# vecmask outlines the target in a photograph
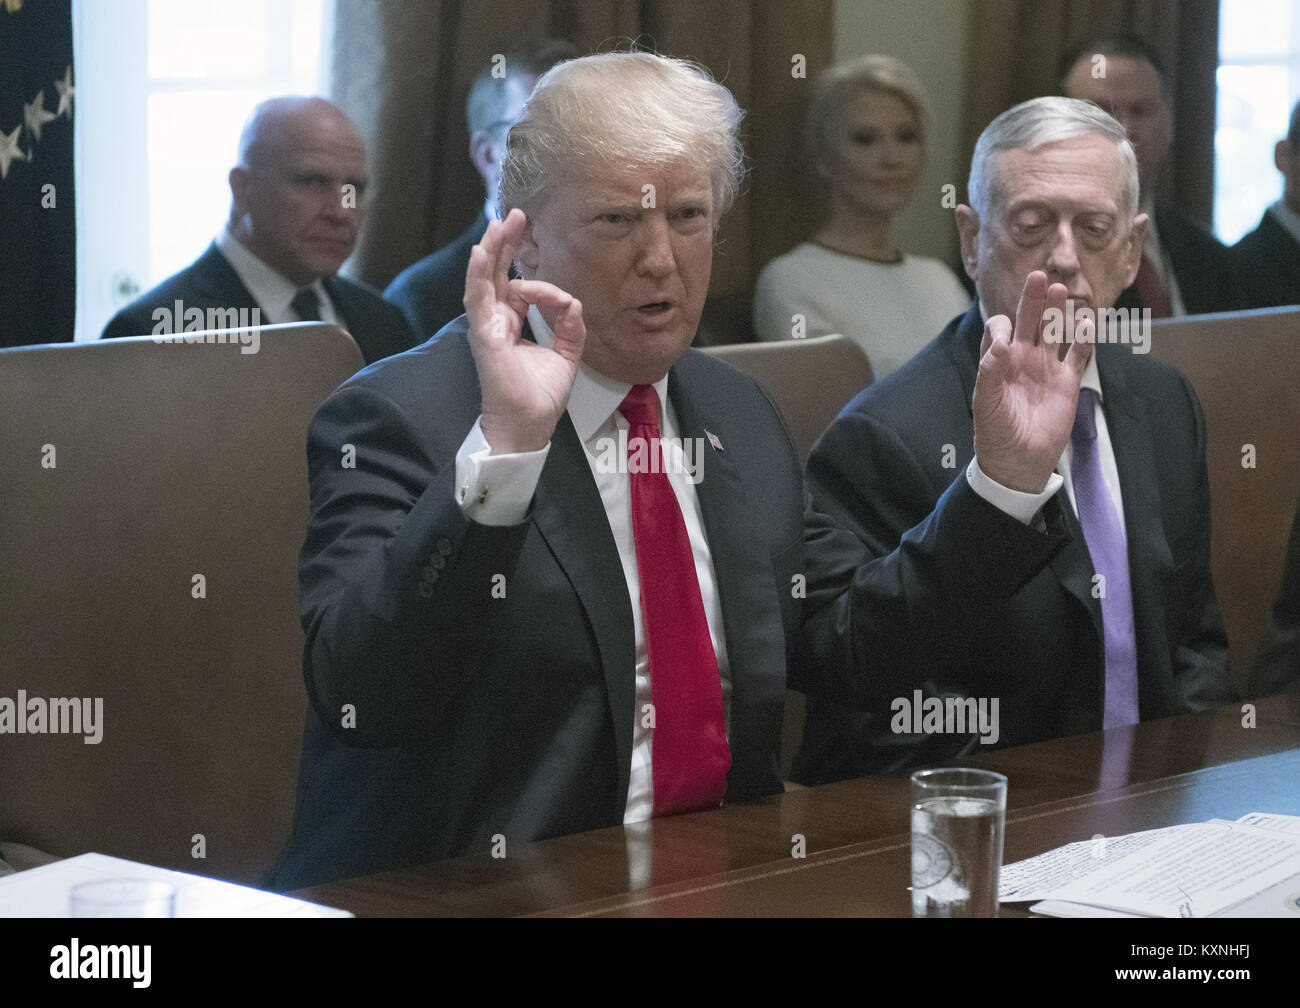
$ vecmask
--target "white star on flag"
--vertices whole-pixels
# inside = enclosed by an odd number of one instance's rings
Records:
[[[40,142],[42,125],[56,118],[54,114],[49,113],[44,106],[44,92],[42,88],[38,93],[32,103],[24,105],[24,116],[26,125],[36,141]]]
[[[27,157],[18,145],[18,139],[22,128],[21,123],[7,136],[0,130],[0,180],[6,179],[11,161],[15,160],[26,161]]]
[[[58,107],[54,117],[62,116],[66,110],[68,118],[72,118],[72,99],[75,93],[72,81],[72,72],[70,64],[66,69],[64,79],[60,81],[55,81],[54,85],[58,94]]]

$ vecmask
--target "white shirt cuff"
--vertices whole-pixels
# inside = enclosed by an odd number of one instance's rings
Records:
[[[481,430],[481,421],[477,419],[457,453],[455,467],[455,492],[457,501],[466,517],[482,525],[495,526],[515,525],[522,522],[527,513],[549,451],[550,443],[538,451],[494,455]]]
[[[1034,494],[1017,491],[999,484],[986,475],[979,466],[977,459],[972,458],[966,472],[968,483],[979,496],[1003,512],[1015,518],[1028,527],[1044,505],[1063,485],[1063,477],[1058,473],[1052,473],[1045,488],[1039,493]]]

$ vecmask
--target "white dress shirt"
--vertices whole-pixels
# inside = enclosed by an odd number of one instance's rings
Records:
[[[600,472],[597,467],[598,443],[603,438],[615,438],[630,425],[617,409],[632,386],[608,378],[581,364],[566,409],[585,451],[621,561],[632,611],[636,649],[635,698],[630,776],[624,823],[646,820],[653,814],[653,794],[651,730],[643,728],[643,715],[652,697],[632,521],[630,479],[627,472]],[[484,525],[518,524],[525,517],[550,446],[535,452],[493,456],[477,421],[457,454],[456,465],[457,499],[467,517]],[[671,465],[668,478],[679,504],[691,545],[703,605],[720,673],[726,726],[729,733],[731,682],[715,571],[704,530],[701,507],[690,475]],[[667,375],[654,385],[660,404],[660,435],[664,440],[680,437],[675,412],[667,398]],[[554,334],[535,306],[528,314],[531,330],[540,345],[553,346]],[[703,452],[695,456],[707,465]]]
[[[216,245],[261,308],[264,324],[276,324],[303,321],[291,307],[291,302],[299,290],[297,286],[259,258],[225,228],[216,238]],[[310,285],[319,299],[320,321],[335,324],[342,324],[320,278]]]

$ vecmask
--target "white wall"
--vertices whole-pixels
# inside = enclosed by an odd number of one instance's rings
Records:
[[[834,57],[837,62],[869,53],[885,53],[905,61],[918,73],[930,96],[932,117],[928,134],[927,166],[915,200],[899,218],[896,236],[902,251],[935,256],[955,264],[958,258],[958,245],[952,210],[940,206],[941,187],[946,183],[955,184],[958,199],[963,199],[968,165],[958,163],[968,55],[970,0],[836,0]]]

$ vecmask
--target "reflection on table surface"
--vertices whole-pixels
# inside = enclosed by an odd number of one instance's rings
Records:
[[[790,791],[764,801],[558,838],[507,851],[507,857],[473,856],[299,890],[291,895],[363,915],[516,915],[779,916],[910,916],[908,779],[870,778]],[[1204,714],[1188,715],[991,753],[965,763],[999,771],[1009,777],[1004,862],[1012,862],[1076,840],[1262,811],[1300,814],[1300,694],[1291,693]]]

